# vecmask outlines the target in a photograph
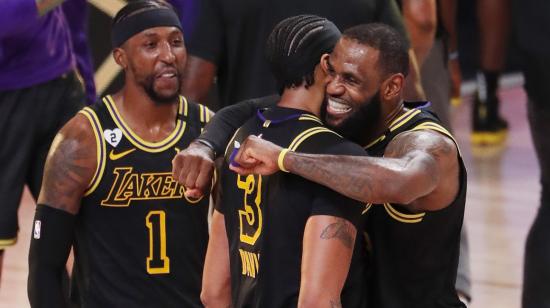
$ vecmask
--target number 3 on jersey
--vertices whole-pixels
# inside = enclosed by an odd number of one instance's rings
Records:
[[[260,176],[248,175],[243,182],[241,175],[238,175],[237,182],[237,188],[244,190],[244,210],[239,210],[240,232],[240,241],[253,246],[261,234],[262,226],[262,212],[260,207],[262,199],[262,177]]]
[[[165,274],[170,272],[170,260],[166,254],[166,215],[164,211],[158,210],[156,211],[150,211],[146,217],[146,226],[149,232],[149,255],[146,261],[146,266],[148,274]]]

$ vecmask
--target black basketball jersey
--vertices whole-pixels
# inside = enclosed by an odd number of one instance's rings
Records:
[[[302,246],[305,225],[309,217],[315,215],[328,215],[342,217],[355,224],[358,230],[355,252],[347,282],[342,295],[344,307],[363,307],[366,303],[365,292],[364,251],[361,228],[364,205],[338,194],[330,189],[288,173],[278,172],[270,176],[249,175],[241,176],[228,169],[228,165],[240,144],[247,136],[261,134],[263,138],[284,147],[306,153],[323,153],[357,155],[366,155],[362,148],[345,140],[330,130],[324,127],[318,118],[301,110],[278,107],[261,110],[238,130],[228,145],[220,178],[221,184],[221,202],[216,209],[224,214],[230,254],[230,265],[233,307],[237,308],[242,307],[281,308],[296,307],[299,293]]]
[[[465,307],[457,297],[455,286],[457,272],[461,229],[463,220],[466,192],[466,172],[462,159],[459,154],[460,176],[460,186],[458,194],[452,203],[442,210],[418,213],[409,212],[406,207],[398,204],[367,204],[367,230],[373,245],[372,301],[369,306],[380,308],[394,308],[401,307],[414,308]],[[372,156],[383,156],[388,143],[400,133],[415,130],[434,130],[454,140],[452,136],[440,123],[434,115],[415,104],[411,104],[409,110],[394,121],[383,135],[367,147],[367,152]]]
[[[87,117],[91,124],[96,138],[97,148],[89,151],[97,151],[98,163],[97,170],[82,200],[76,224],[75,246],[75,280],[77,284],[77,301],[84,307],[202,307],[200,297],[202,272],[208,239],[208,219],[209,195],[196,200],[188,199],[184,196],[185,189],[173,179],[171,162],[177,152],[187,147],[191,141],[199,135],[203,126],[210,118],[210,111],[204,106],[188,102],[184,97],[180,97],[175,129],[167,138],[158,142],[147,142],[134,133],[121,116],[112,98],[107,96],[93,106],[84,108],[80,113]]]

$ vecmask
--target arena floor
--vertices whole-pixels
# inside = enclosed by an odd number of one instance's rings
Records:
[[[538,204],[540,189],[538,181],[539,173],[526,118],[526,97],[522,89],[516,86],[501,91],[503,113],[509,122],[511,129],[506,146],[499,149],[476,149],[471,147],[469,141],[469,124],[470,106],[468,98],[464,99],[464,103],[453,111],[453,127],[466,162],[469,174],[468,195],[465,221],[469,233],[473,288],[473,301],[469,307],[476,308],[498,307],[503,308],[520,308],[520,302],[524,244],[529,227],[534,217]],[[20,224],[21,228],[18,245],[6,251],[2,279],[0,286],[0,308],[18,308],[29,307],[26,291],[26,283],[28,270],[27,258],[34,205],[32,198],[25,191],[20,210]]]

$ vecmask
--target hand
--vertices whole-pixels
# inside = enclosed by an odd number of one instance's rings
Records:
[[[282,148],[268,141],[262,139],[256,136],[251,135],[242,143],[234,161],[238,165],[230,165],[230,169],[242,175],[252,174],[269,175],[279,171],[277,160]]]
[[[204,192],[208,191],[212,178],[215,166],[214,159],[214,153],[209,147],[201,143],[194,141],[189,146],[189,147],[179,152],[172,161],[172,171],[174,179],[186,188],[185,195],[192,198],[199,198],[204,195]]]

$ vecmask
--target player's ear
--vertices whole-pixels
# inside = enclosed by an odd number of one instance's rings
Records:
[[[326,53],[321,56],[320,63],[321,69],[322,69],[324,73],[328,75],[328,61],[330,54]]]
[[[117,64],[124,70],[126,70],[128,66],[128,62],[126,53],[124,49],[122,48],[115,48],[112,53],[114,59]]]
[[[400,73],[396,73],[398,74],[393,74],[383,81],[381,88],[381,97],[387,100],[391,100],[397,97],[401,96],[404,84],[405,77]]]

